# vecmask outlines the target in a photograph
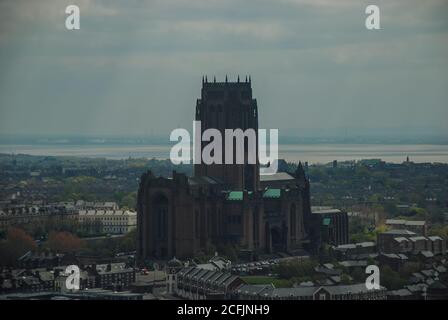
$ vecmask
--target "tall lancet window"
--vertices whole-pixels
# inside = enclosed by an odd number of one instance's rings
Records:
[[[297,221],[296,220],[296,208],[295,204],[292,204],[290,210],[290,222],[291,238],[295,238],[296,236]]]

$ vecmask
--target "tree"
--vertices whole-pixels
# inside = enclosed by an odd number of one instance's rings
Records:
[[[423,267],[421,263],[417,262],[410,262],[406,263],[401,271],[402,276],[407,278],[411,276],[414,273],[419,271],[423,269]]]
[[[118,243],[117,246],[121,253],[122,252],[129,252],[134,251],[136,250],[137,234],[137,229],[134,229],[129,232],[122,238],[118,239]]]
[[[102,257],[106,257],[110,258],[119,253],[126,253],[136,251],[137,230],[133,229],[122,237],[117,237],[115,238],[109,237],[95,241],[90,241],[80,250],[85,254],[94,255]]]
[[[381,268],[380,279],[381,285],[385,287],[389,290],[394,290],[401,289],[406,284],[406,280],[401,277],[400,273],[393,271],[388,265],[385,266]]]
[[[29,251],[36,250],[37,246],[33,238],[23,230],[19,228],[9,227],[7,234],[6,239],[0,242],[0,264],[6,266],[17,266],[17,259],[24,254]]]
[[[448,225],[438,225],[440,224],[432,226],[432,227],[430,231],[430,235],[433,236],[439,236],[445,239],[447,239],[448,237]]]
[[[341,284],[346,285],[351,284],[352,282],[349,275],[344,273],[341,276]]]
[[[299,261],[296,260],[288,261],[281,261],[278,265],[274,267],[274,272],[278,274],[279,277],[285,279],[289,279],[294,277],[299,278],[307,276],[311,276],[314,272],[315,273],[314,269],[318,263],[310,259]]]
[[[73,252],[79,250],[84,245],[81,239],[71,233],[66,231],[58,232],[53,231],[49,233],[48,239],[45,243],[45,247],[50,249],[55,252],[62,253],[69,252]]]
[[[397,215],[398,215],[398,210],[395,204],[393,203],[388,203],[384,204],[384,210],[389,216],[393,217]]]
[[[237,261],[238,257],[238,248],[232,245],[228,244],[227,244],[223,246],[218,246],[218,252],[222,254],[225,258],[230,260],[233,261]]]
[[[367,276],[363,268],[361,268],[357,267],[352,270],[350,274],[352,278],[353,278],[355,282],[364,282]]]
[[[122,197],[120,203],[121,207],[125,207],[130,209],[134,209],[136,208],[137,198],[137,192],[133,191],[135,192],[131,192],[126,195]]]
[[[432,209],[430,213],[430,217],[431,221],[433,224],[440,223],[444,223],[445,217],[445,216],[442,210],[438,209]]]

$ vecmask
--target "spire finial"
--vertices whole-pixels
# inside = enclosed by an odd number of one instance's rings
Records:
[[[225,81],[227,84],[228,80],[227,74],[226,73]]]
[[[214,76],[214,83],[216,83],[216,76]]]
[[[240,82],[240,78],[238,74],[237,82],[239,83]]]
[[[248,78],[246,74],[245,80],[246,84],[248,82]]]
[[[205,82],[207,83],[208,82],[207,75],[205,77]]]
[[[299,163],[296,169],[295,175],[297,179],[298,178],[301,179],[305,177],[305,173],[301,162],[300,160]]]
[[[204,76],[202,76],[202,83],[204,83]]]
[[[251,83],[251,76],[249,74],[249,83]]]

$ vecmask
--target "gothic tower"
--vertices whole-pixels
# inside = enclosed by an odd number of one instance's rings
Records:
[[[235,190],[248,190],[253,191],[258,189],[259,185],[258,137],[258,121],[257,100],[252,98],[252,91],[250,78],[240,82],[239,77],[237,82],[228,82],[227,75],[225,82],[208,82],[207,78],[203,79],[201,94],[201,98],[197,100],[195,120],[201,122],[201,137],[204,130],[212,128],[220,131],[222,138],[222,164],[195,164],[194,172],[197,177],[202,176],[206,176],[219,179],[229,186],[229,188]],[[244,164],[225,164],[226,155],[225,144],[230,142],[225,139],[225,129],[241,129],[244,133],[248,129],[254,129],[255,133],[255,138],[251,140],[246,134],[244,138]],[[235,152],[236,154],[237,139],[233,138],[233,163],[236,163]],[[256,160],[255,164],[248,161],[250,154],[254,156]],[[202,142],[201,151],[210,142]]]

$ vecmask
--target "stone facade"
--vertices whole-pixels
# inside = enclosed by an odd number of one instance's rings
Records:
[[[309,183],[300,164],[294,175],[283,173],[265,180],[261,188],[258,159],[256,164],[231,165],[201,164],[195,165],[194,177],[174,172],[171,178],[156,177],[150,170],[141,177],[137,203],[138,237],[138,258],[143,259],[152,257],[161,258],[170,258],[174,256],[181,258],[191,257],[211,246],[217,246],[230,243],[255,252],[291,252],[302,249],[307,239],[307,231],[311,222]],[[204,80],[201,97],[197,102],[196,119],[202,121],[202,129],[215,128],[222,132],[225,129],[258,129],[258,114],[256,100],[252,98],[251,82],[208,82]],[[285,185],[285,175],[289,176]]]

